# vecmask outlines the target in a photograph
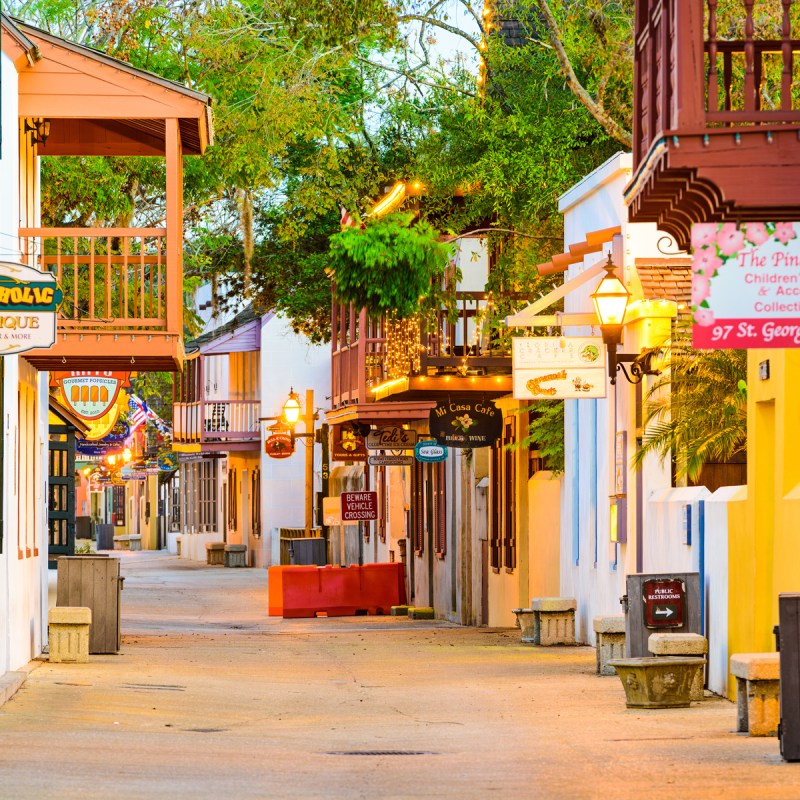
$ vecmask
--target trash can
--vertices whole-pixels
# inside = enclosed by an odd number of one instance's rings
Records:
[[[105,555],[60,556],[57,561],[57,606],[88,607],[92,611],[89,645],[89,654],[101,654],[118,653],[120,648],[120,593],[124,579],[120,575],[120,558]]]
[[[95,526],[96,540],[96,550],[114,550],[114,545],[113,539],[114,533],[114,526],[110,524],[98,524]]]
[[[325,566],[327,562],[326,553],[326,539],[317,537],[290,540],[290,565],[308,565]]]

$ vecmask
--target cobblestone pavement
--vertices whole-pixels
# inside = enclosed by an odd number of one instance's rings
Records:
[[[382,617],[288,620],[266,617],[266,571],[196,566],[161,553],[121,553],[124,576],[121,654],[92,656],[89,665],[40,664],[17,694],[0,709],[0,798],[35,798],[460,798],[800,798],[800,765],[781,761],[776,739],[753,739],[735,733],[735,705],[715,697],[686,710],[627,711],[619,679],[594,676],[594,651],[588,648],[535,648],[521,644],[518,630],[465,629],[443,623]]]

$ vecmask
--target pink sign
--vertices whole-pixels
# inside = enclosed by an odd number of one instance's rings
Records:
[[[732,223],[706,223],[692,225],[693,267],[692,288],[693,346],[702,349],[799,348],[800,342],[800,223],[769,223],[756,222],[739,225]]]

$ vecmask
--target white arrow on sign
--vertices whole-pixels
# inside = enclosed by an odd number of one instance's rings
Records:
[[[670,608],[665,609],[656,609],[653,615],[660,615],[668,617],[674,614],[676,612]]]

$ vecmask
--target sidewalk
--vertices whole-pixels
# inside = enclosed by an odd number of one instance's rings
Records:
[[[0,708],[2,798],[121,798],[641,798],[800,798],[800,766],[780,760],[777,739],[753,739],[735,733],[735,705],[716,697],[687,710],[627,711],[619,679],[594,676],[594,651],[589,648],[534,648],[520,644],[518,631],[458,628],[444,623],[381,617],[288,620],[266,617],[266,571],[205,567],[147,551],[123,554],[123,643],[121,655],[92,656],[89,665],[41,664],[14,698]]]

